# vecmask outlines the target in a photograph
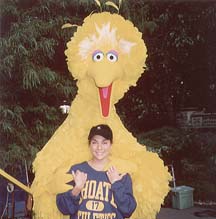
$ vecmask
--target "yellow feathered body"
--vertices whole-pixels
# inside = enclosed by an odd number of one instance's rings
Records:
[[[123,173],[128,172],[132,176],[134,195],[139,205],[131,218],[136,219],[155,219],[156,214],[160,209],[162,203],[169,190],[168,183],[170,176],[162,161],[157,154],[147,151],[145,146],[139,144],[129,131],[125,128],[116,112],[114,104],[123,96],[130,86],[134,86],[142,73],[146,57],[146,48],[142,39],[142,35],[132,23],[119,15],[104,12],[88,16],[84,21],[83,25],[78,27],[77,31],[67,45],[66,53],[68,66],[75,79],[77,79],[78,93],[73,102],[68,116],[64,122],[57,130],[45,146],[38,154],[33,164],[35,173],[35,178],[31,188],[33,192],[35,218],[39,219],[56,219],[69,218],[62,215],[57,209],[55,200],[56,194],[72,188],[67,182],[71,181],[72,176],[66,173],[72,165],[91,159],[91,155],[89,151],[87,138],[90,128],[95,125],[103,123],[109,125],[113,131],[114,137],[110,162],[105,169],[112,165],[116,166],[119,171]],[[108,116],[102,116],[98,89],[102,87],[106,87],[112,84],[112,89],[109,112]],[[100,50],[104,55],[104,59],[100,62],[94,62],[92,59],[92,52]],[[115,63],[107,61],[106,57],[109,52],[115,50],[118,54],[118,59]]]

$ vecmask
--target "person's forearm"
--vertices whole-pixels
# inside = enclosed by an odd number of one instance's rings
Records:
[[[78,196],[80,194],[81,190],[81,189],[75,186],[72,190],[71,192],[73,196]]]
[[[57,194],[56,199],[56,203],[58,208],[62,213],[63,214],[67,215],[69,214],[73,215],[74,214],[78,211],[80,196],[78,195],[76,196],[72,195],[72,190],[70,190],[68,191],[63,193]]]
[[[124,217],[129,218],[135,209],[136,207],[136,201],[133,195],[132,187],[132,183],[131,179],[129,175],[127,175],[121,180],[117,181],[111,185],[111,190],[113,191],[114,199],[118,209]]]

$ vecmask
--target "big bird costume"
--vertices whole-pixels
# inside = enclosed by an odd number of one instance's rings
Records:
[[[131,218],[136,219],[154,219],[157,213],[160,209],[162,203],[169,190],[168,182],[170,177],[167,169],[157,154],[146,151],[145,146],[139,144],[132,134],[126,130],[116,112],[114,104],[118,101],[131,86],[135,86],[138,79],[142,73],[146,57],[146,48],[142,39],[142,35],[132,23],[119,15],[106,12],[92,14],[85,18],[83,25],[78,27],[77,31],[68,43],[66,52],[68,67],[75,79],[77,79],[78,93],[73,102],[68,116],[64,122],[57,130],[52,137],[44,147],[38,154],[33,164],[35,173],[35,178],[31,187],[34,198],[34,210],[36,219],[57,219],[68,218],[68,216],[64,216],[57,210],[56,203],[56,194],[70,190],[72,185],[66,184],[72,180],[72,175],[67,173],[71,166],[90,159],[91,155],[89,151],[87,138],[90,128],[98,124],[108,124],[114,132],[114,138],[110,162],[105,169],[109,168],[110,165],[114,165],[121,172],[128,172],[132,176],[134,195],[138,204],[136,209]]]

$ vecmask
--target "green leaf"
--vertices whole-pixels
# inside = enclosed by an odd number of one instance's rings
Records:
[[[41,83],[40,78],[39,80],[39,76],[36,70],[30,67],[26,67],[25,69],[24,67],[23,78],[23,88],[26,89],[30,89],[30,90],[34,88],[37,88]]]
[[[2,131],[8,135],[13,133],[13,130],[12,123],[5,121],[3,123],[1,122],[0,124]]]
[[[45,68],[41,69],[39,73],[40,81],[42,81],[48,84],[52,83],[57,79],[57,75],[56,72],[55,72],[48,68]]]
[[[25,55],[25,56],[28,55],[28,52],[26,48],[22,45],[18,45],[17,49],[18,53],[18,54]]]

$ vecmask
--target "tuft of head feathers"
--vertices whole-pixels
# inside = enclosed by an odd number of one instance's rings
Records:
[[[115,28],[111,28],[110,23],[109,21],[108,23],[104,23],[101,28],[96,24],[95,25],[96,35],[95,33],[91,34],[81,41],[78,46],[79,48],[79,54],[82,60],[86,60],[91,52],[100,45],[102,46],[105,44],[109,43],[111,48],[116,48],[123,54],[129,54],[132,47],[132,46],[136,45],[136,43],[128,41],[123,38],[118,38],[116,33],[117,29]]]

